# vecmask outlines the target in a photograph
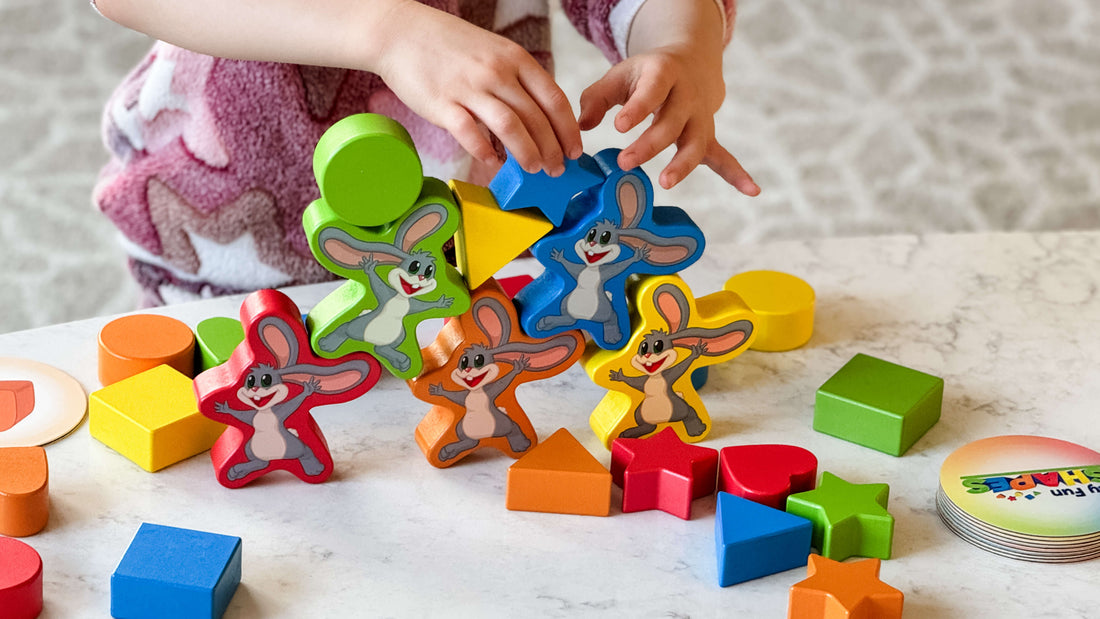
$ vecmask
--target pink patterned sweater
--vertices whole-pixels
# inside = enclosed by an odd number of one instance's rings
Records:
[[[94,203],[122,231],[132,273],[145,292],[144,304],[155,305],[266,288],[310,283],[332,278],[311,256],[300,221],[304,208],[319,195],[312,172],[312,151],[320,135],[334,122],[352,113],[376,112],[398,119],[410,132],[424,163],[425,174],[445,179],[470,177],[472,161],[448,134],[411,113],[375,74],[346,70],[215,58],[158,42],[109,99],[104,115],[104,140],[112,156],[94,190]],[[547,0],[420,0],[518,42],[548,69],[551,65]],[[644,0],[561,0],[573,25],[614,63],[623,57],[631,21]],[[733,20],[733,0],[717,0],[724,3],[728,36]]]

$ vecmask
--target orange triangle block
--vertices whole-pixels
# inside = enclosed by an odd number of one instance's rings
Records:
[[[455,254],[457,267],[466,280],[469,289],[475,289],[553,229],[553,224],[536,209],[520,209],[513,211],[504,211],[500,209],[492,193],[485,187],[451,179],[449,185],[459,205],[462,215],[461,227],[455,236]]]
[[[611,473],[582,446],[568,430],[561,428],[514,463],[507,472],[506,505],[509,510],[601,516],[609,516],[612,479]]]

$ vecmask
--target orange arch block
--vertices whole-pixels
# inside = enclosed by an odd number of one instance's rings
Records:
[[[192,330],[185,324],[173,318],[151,314],[135,314],[119,318],[105,325],[99,335],[99,378],[102,385],[107,386],[161,365],[169,365],[191,379],[194,375],[194,357],[195,339]]]
[[[0,534],[15,537],[23,537],[36,534],[46,526],[49,513],[48,478],[48,467],[46,453],[41,446],[31,447],[10,447],[0,448]]]
[[[506,507],[511,510],[601,516],[609,516],[612,479],[611,473],[599,463],[567,429],[561,428],[532,449],[509,468],[506,489]]]

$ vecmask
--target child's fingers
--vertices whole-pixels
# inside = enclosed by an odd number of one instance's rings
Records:
[[[675,72],[655,70],[650,69],[639,75],[633,86],[620,111],[616,114],[614,124],[616,129],[620,132],[628,132],[664,105],[671,96],[676,77]]]
[[[680,141],[690,118],[690,108],[670,99],[654,116],[653,123],[631,144],[622,151],[617,159],[619,164],[624,170],[643,165],[666,148],[676,142]]]
[[[659,177],[659,182],[662,187],[667,190],[673,187],[689,175],[703,160],[707,150],[708,135],[705,128],[700,128],[697,123],[688,122],[685,126],[684,132],[677,141],[677,151],[669,163],[662,171]]]
[[[454,104],[441,114],[442,118],[440,125],[452,135],[463,149],[476,159],[489,164],[499,163],[497,154],[490,141],[470,112],[460,105]]]
[[[503,90],[498,95],[504,104],[512,109],[522,122],[526,132],[532,140],[538,152],[539,160],[539,168],[545,170],[552,175],[557,175],[564,172],[563,151],[561,145],[548,117],[544,111],[538,104],[525,90],[517,88]]]
[[[613,107],[622,103],[629,97],[630,84],[627,74],[621,64],[613,67],[602,77],[583,91],[580,97],[580,114],[578,122],[582,130],[589,130],[599,125],[608,111]]]
[[[542,169],[541,159],[539,149],[522,119],[510,105],[494,96],[487,94],[481,94],[468,103],[467,109],[497,137],[525,171],[535,174]]]
[[[550,124],[563,153],[571,159],[578,159],[584,152],[578,123],[566,95],[551,77],[540,69],[537,73],[530,75],[525,73],[520,75],[521,84],[528,91],[544,113]]]
[[[732,185],[743,194],[749,196],[756,196],[761,192],[761,188],[756,184],[748,173],[741,165],[737,159],[715,140],[710,143],[702,162],[718,174],[728,183]]]

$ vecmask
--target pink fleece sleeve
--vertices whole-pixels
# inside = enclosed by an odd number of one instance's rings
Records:
[[[625,57],[627,36],[633,19],[645,0],[561,0],[564,12],[580,34],[597,46],[613,64],[619,62]],[[732,35],[736,11],[736,0],[714,0],[723,10],[724,42],[728,43]]]

